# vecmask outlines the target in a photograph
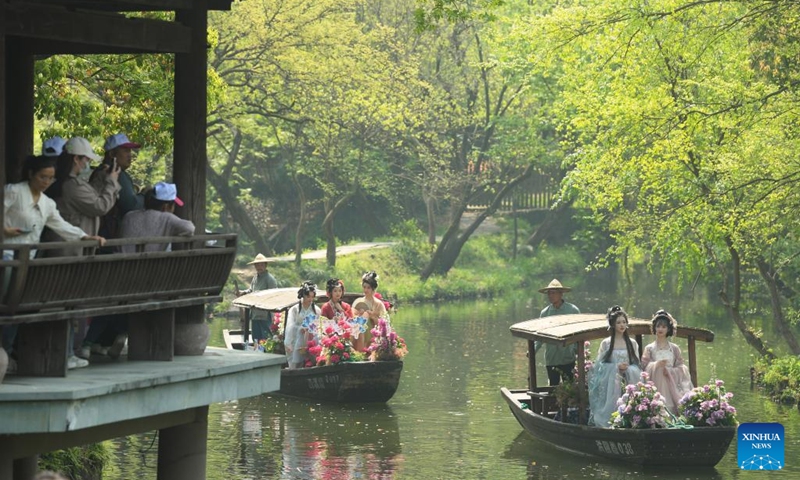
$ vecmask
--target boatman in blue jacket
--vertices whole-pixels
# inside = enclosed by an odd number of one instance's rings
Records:
[[[552,344],[545,345],[545,362],[550,386],[560,385],[562,379],[568,379],[572,376],[576,361],[577,344],[574,343],[566,347]],[[547,295],[550,304],[540,312],[540,318],[558,315],[580,314],[579,308],[573,304],[563,301],[563,294],[572,290],[565,287],[557,279],[553,279],[548,286],[538,291]],[[543,343],[536,341],[535,346],[535,352],[538,352]]]
[[[275,278],[268,270],[268,260],[263,254],[259,253],[248,265],[253,265],[256,271],[256,275],[253,278],[249,289],[239,291],[238,289],[234,292],[236,297],[258,291],[277,288],[277,282]],[[265,340],[272,337],[270,329],[273,319],[272,312],[254,308],[251,311],[252,337],[256,348],[260,340]]]

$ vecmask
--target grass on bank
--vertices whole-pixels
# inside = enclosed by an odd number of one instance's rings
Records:
[[[554,277],[579,277],[585,264],[578,251],[570,247],[544,246],[536,250],[521,248],[516,258],[512,258],[510,235],[504,233],[482,236],[474,236],[466,243],[456,264],[446,276],[434,276],[423,282],[419,274],[431,256],[430,246],[419,236],[407,236],[400,238],[398,244],[390,248],[372,249],[337,257],[336,266],[328,269],[325,260],[304,260],[298,270],[293,263],[271,263],[269,269],[282,287],[298,286],[302,281],[309,280],[323,288],[327,279],[335,277],[343,279],[347,291],[360,291],[360,278],[363,273],[374,269],[379,275],[379,291],[385,296],[403,302],[419,302],[451,298],[469,298],[493,296],[539,285],[545,278],[547,282]],[[248,284],[255,270],[245,265],[251,258],[240,257],[237,261],[237,274],[233,274],[225,293],[227,301],[217,309],[227,311],[230,295],[234,288],[233,279],[237,280],[240,286]]]

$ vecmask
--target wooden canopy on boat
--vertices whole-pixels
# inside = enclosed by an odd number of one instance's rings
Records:
[[[511,325],[510,330],[513,336],[528,340],[529,384],[529,393],[534,404],[540,404],[543,411],[545,402],[552,399],[554,387],[538,387],[536,376],[535,341],[563,346],[575,343],[577,347],[577,365],[583,365],[585,360],[584,342],[610,336],[606,314],[583,314],[561,315],[529,320]],[[696,353],[695,344],[697,340],[712,342],[715,334],[709,330],[693,327],[687,327],[678,325],[675,337],[688,339],[688,357],[689,369],[693,385],[697,385]],[[643,349],[643,335],[652,334],[652,324],[650,320],[629,317],[628,335],[635,337],[641,353]],[[578,388],[578,398],[580,407],[579,416],[582,423],[587,401],[582,390]],[[585,372],[583,368],[577,368],[579,384],[585,383]]]
[[[278,288],[258,291],[244,295],[235,299],[232,305],[242,308],[253,308],[272,311],[282,311],[290,308],[299,302],[297,295],[298,288],[291,287],[289,288]],[[316,298],[318,299],[325,294],[317,289],[316,294]]]
[[[255,308],[263,310],[276,311],[280,311],[287,310],[300,301],[297,297],[298,288],[294,287],[288,288],[279,288],[259,291],[244,295],[235,299],[232,305],[242,308]],[[318,288],[316,291],[315,301],[319,304],[330,300],[325,291]],[[360,293],[345,293],[341,300],[351,303],[357,298],[363,295]]]
[[[565,346],[572,343],[603,338],[609,336],[609,329],[605,314],[574,314],[572,315],[561,315],[529,320],[515,324],[510,327],[512,335],[526,339]],[[681,338],[691,338],[711,343],[715,337],[713,332],[702,328],[688,327],[678,325],[675,336]],[[652,322],[648,320],[630,317],[629,322],[629,335],[639,337],[643,335],[651,334]]]

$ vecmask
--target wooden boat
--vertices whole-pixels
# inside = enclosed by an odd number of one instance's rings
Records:
[[[715,427],[648,429],[611,429],[582,425],[588,401],[579,388],[580,424],[566,423],[555,419],[558,414],[553,387],[537,387],[535,355],[529,354],[529,388],[513,390],[502,388],[501,393],[518,422],[530,435],[559,449],[574,453],[641,465],[690,466],[715,466],[725,454],[736,432],[736,427]],[[608,337],[606,316],[602,314],[581,314],[549,317],[518,323],[510,328],[512,335],[528,340],[528,352],[535,352],[535,341],[563,346],[576,343],[578,355],[577,364],[584,365],[584,341]],[[676,335],[688,339],[689,368],[693,384],[697,385],[695,341],[699,340],[709,342],[713,341],[714,333],[704,329],[681,326]],[[650,320],[630,319],[628,334],[634,336],[642,352],[642,336],[651,333]],[[578,369],[580,382],[584,381],[583,369]],[[562,410],[560,418],[566,418],[566,412]]]
[[[281,386],[278,394],[322,401],[330,401],[346,403],[384,403],[391,399],[398,388],[403,365],[402,361],[369,361],[365,362],[348,362],[335,365],[295,369],[284,368],[281,373]],[[247,348],[243,339],[249,337],[249,307],[281,313],[285,323],[289,308],[297,304],[297,288],[284,288],[259,291],[236,298],[233,303],[243,310],[243,330],[223,330],[226,346],[230,349],[243,350]],[[317,301],[327,301],[327,296],[318,292]]]

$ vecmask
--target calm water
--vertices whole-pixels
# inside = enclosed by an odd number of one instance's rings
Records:
[[[400,389],[386,406],[341,406],[265,395],[210,407],[208,478],[223,480],[267,479],[507,479],[605,478],[618,479],[652,478],[671,479],[706,478],[733,479],[743,474],[737,469],[735,440],[722,462],[714,470],[650,470],[574,457],[528,437],[516,422],[498,392],[501,386],[517,388],[526,385],[525,342],[512,338],[507,328],[515,322],[536,317],[544,304],[543,296],[486,301],[465,301],[432,306],[403,306],[393,317],[393,323],[409,345]],[[638,305],[625,305],[633,313],[645,317],[664,305],[677,316],[679,322],[711,328],[717,333],[715,343],[698,345],[698,376],[702,383],[716,373],[734,394],[740,422],[782,422],[786,429],[785,478],[800,474],[800,432],[800,416],[796,408],[782,408],[749,391],[749,369],[752,351],[714,303],[684,300],[662,305],[642,294]],[[105,479],[154,479],[157,446],[151,434],[116,440],[118,462]],[[603,311],[612,303],[625,301],[591,298],[574,293],[568,297],[584,311]],[[221,330],[233,322],[219,318],[212,326],[214,345],[222,345]],[[766,479],[777,474],[762,472]],[[543,368],[538,378],[547,379]]]

